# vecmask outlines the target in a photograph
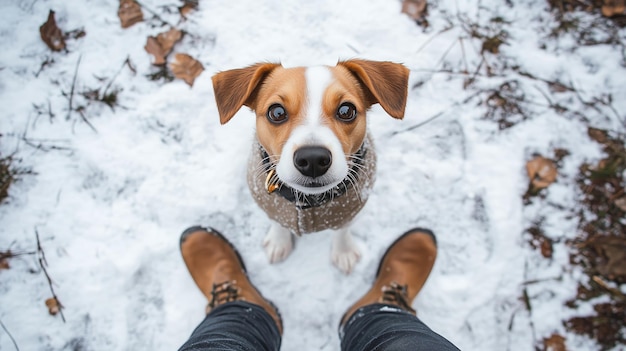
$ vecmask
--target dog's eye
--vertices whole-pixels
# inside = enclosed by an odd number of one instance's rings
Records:
[[[353,121],[356,117],[357,115],[357,111],[355,106],[351,103],[346,102],[346,103],[341,104],[337,110],[336,117],[340,120],[344,122],[349,122]]]
[[[277,124],[279,124],[286,121],[288,118],[287,112],[283,106],[279,104],[274,104],[269,107],[267,114],[267,119],[271,122]]]

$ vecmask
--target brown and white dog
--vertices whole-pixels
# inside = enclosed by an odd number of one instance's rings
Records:
[[[221,124],[227,123],[244,104],[256,112],[256,137],[249,163],[248,181],[252,195],[258,204],[274,222],[262,243],[271,263],[285,259],[293,249],[292,233],[298,235],[330,229],[335,231],[331,253],[333,263],[344,273],[350,272],[361,255],[348,229],[351,221],[364,205],[374,181],[376,157],[366,125],[366,111],[374,104],[379,103],[390,116],[399,119],[403,118],[406,104],[409,70],[401,64],[363,60],[340,61],[335,67],[326,66],[285,68],[279,64],[260,63],[244,68],[225,71],[215,74],[212,79]]]

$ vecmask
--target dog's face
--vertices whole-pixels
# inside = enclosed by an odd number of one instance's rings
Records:
[[[306,194],[322,193],[336,186],[348,176],[350,165],[355,163],[354,156],[362,145],[366,134],[366,112],[372,104],[379,103],[394,118],[403,118],[407,94],[408,69],[396,63],[359,60],[338,62],[336,67],[321,66],[313,67],[284,68],[277,64],[257,64],[246,68],[220,72],[213,77],[215,96],[222,124],[228,122],[243,104],[256,111],[257,138],[273,162],[280,181],[297,190]]]

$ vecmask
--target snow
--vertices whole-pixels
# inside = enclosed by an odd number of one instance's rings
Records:
[[[524,232],[537,218],[544,218],[546,234],[552,238],[573,238],[576,222],[554,204],[575,207],[574,177],[580,163],[601,158],[600,148],[586,136],[586,123],[557,114],[546,107],[546,84],[508,72],[506,76],[486,78],[483,70],[473,88],[463,89],[464,76],[438,73],[441,68],[459,69],[467,64],[471,73],[481,61],[480,41],[468,37],[461,25],[463,17],[487,26],[494,15],[507,19],[509,36],[499,58],[486,52],[487,63],[500,70],[503,60],[539,77],[573,84],[585,99],[609,92],[621,117],[626,109],[625,77],[619,48],[603,45],[572,50],[573,39],[547,39],[547,30],[555,25],[543,0],[519,1],[513,9],[496,0],[431,2],[427,32],[400,12],[400,1],[227,1],[205,0],[179,27],[190,33],[174,49],[197,58],[206,69],[191,88],[180,80],[165,84],[148,80],[151,58],[143,48],[147,37],[167,29],[143,22],[123,31],[119,25],[116,1],[7,0],[0,3],[0,127],[2,155],[14,154],[34,171],[12,186],[9,199],[0,206],[0,250],[35,251],[37,230],[67,323],[48,314],[44,302],[52,294],[33,254],[10,259],[11,269],[0,271],[0,319],[22,350],[172,350],[180,346],[202,319],[206,302],[188,275],[178,249],[179,233],[197,223],[217,228],[233,242],[243,256],[255,286],[279,307],[285,325],[282,350],[338,350],[337,323],[347,308],[368,289],[383,251],[398,235],[415,226],[432,228],[438,236],[439,254],[433,272],[414,305],[426,324],[464,350],[534,350],[535,344],[556,331],[566,336],[569,349],[596,349],[588,339],[565,333],[561,320],[590,310],[588,305],[575,312],[562,305],[575,294],[576,281],[584,277],[569,266],[566,248],[556,247],[553,260],[546,260],[528,246]],[[406,118],[396,122],[375,106],[367,117],[378,151],[378,179],[367,203],[352,227],[363,256],[352,274],[346,277],[330,264],[330,234],[320,233],[298,238],[294,252],[284,263],[269,265],[260,244],[270,222],[252,200],[246,184],[246,162],[254,131],[253,115],[245,107],[225,126],[219,124],[210,77],[216,72],[262,61],[282,61],[285,66],[328,64],[354,57],[402,62],[412,70]],[[500,132],[496,122],[482,118],[486,110],[476,99],[464,103],[479,87],[495,89],[508,79],[517,79],[530,105],[527,120]],[[557,182],[547,191],[546,199],[524,206],[522,198],[528,183],[523,165],[536,152],[551,158],[554,147],[569,150]],[[52,8],[63,31],[84,27],[86,37],[68,41],[69,53],[51,53],[39,37],[38,29]],[[550,95],[568,107],[585,112],[592,126],[623,131],[623,124],[611,113],[585,110],[572,94]],[[121,89],[116,110],[87,101],[76,93],[107,85],[119,70],[111,86]],[[95,132],[74,112],[69,115],[67,98],[77,69],[74,108],[82,103]],[[146,0],[141,2],[174,25],[179,16],[167,13],[159,6],[179,3]],[[0,330],[0,350],[15,349],[7,333]],[[533,309],[528,312],[521,298],[526,287]],[[410,128],[440,113],[439,117],[416,129]],[[55,61],[36,74],[47,57]],[[137,73],[122,64],[128,57]],[[34,106],[42,106],[44,113],[38,115]]]

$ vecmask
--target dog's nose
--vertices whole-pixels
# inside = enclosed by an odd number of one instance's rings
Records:
[[[324,175],[330,167],[332,162],[332,156],[330,151],[324,147],[314,146],[306,146],[298,149],[294,154],[294,165],[303,175],[315,178]]]

